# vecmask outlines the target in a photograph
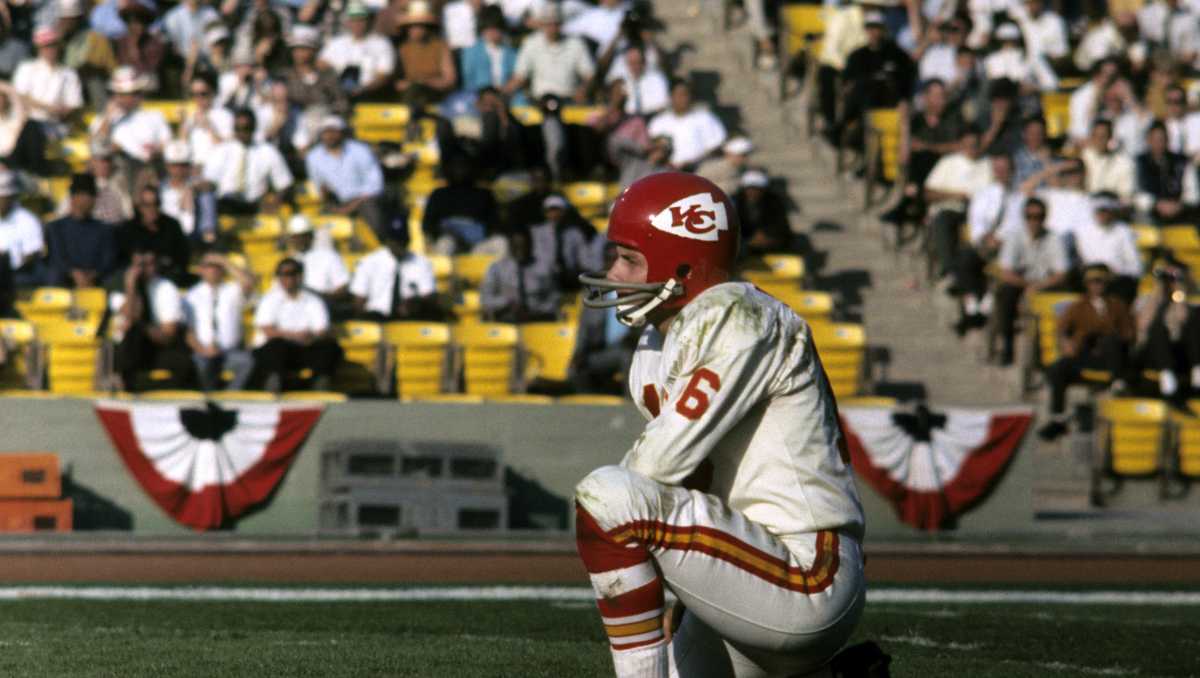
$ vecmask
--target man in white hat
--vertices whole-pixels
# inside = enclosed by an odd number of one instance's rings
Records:
[[[754,150],[754,146],[750,139],[745,136],[739,135],[728,140],[721,147],[722,155],[702,162],[697,169],[696,173],[710,180],[723,190],[728,195],[732,196],[738,190],[740,180],[748,165],[750,155]]]
[[[50,139],[58,139],[65,135],[67,121],[83,106],[83,95],[81,83],[75,70],[63,65],[61,36],[55,26],[42,26],[35,30],[33,39],[37,52],[37,58],[20,63],[13,77],[13,86],[23,97],[32,119],[39,122],[43,133]]]
[[[220,214],[248,215],[275,211],[295,181],[281,153],[274,144],[254,141],[257,121],[253,111],[241,109],[234,114],[234,138],[220,143],[203,162],[203,176],[216,195]]]
[[[731,196],[737,212],[742,231],[744,253],[754,255],[776,253],[799,254],[799,238],[792,231],[788,217],[788,207],[783,197],[771,189],[769,176],[762,169],[750,168],[742,173],[738,183],[739,187]]]
[[[343,15],[346,31],[326,42],[319,54],[318,61],[322,66],[330,68],[338,75],[347,94],[356,98],[385,91],[395,69],[395,50],[385,37],[369,30],[370,10],[358,0],[352,0],[347,6]]]
[[[567,100],[586,101],[587,89],[595,72],[595,65],[583,42],[578,38],[564,36],[562,32],[562,13],[558,4],[548,2],[541,6],[536,17],[540,30],[535,34],[527,36],[519,49],[513,77],[503,88],[510,95],[528,86],[530,93],[535,100],[549,94]]]
[[[288,248],[292,256],[304,265],[304,287],[322,296],[331,307],[344,298],[350,275],[327,230],[317,232],[308,218],[302,214],[296,214],[290,218],[287,224]]]
[[[215,243],[217,232],[217,211],[215,198],[205,185],[195,177],[191,153],[187,143],[181,140],[174,140],[165,147],[163,155],[168,177],[162,182],[160,191],[163,213],[177,220],[184,233],[193,241]]]
[[[383,227],[382,200],[384,188],[382,169],[378,161],[367,145],[359,141],[347,138],[347,124],[339,116],[327,116],[320,125],[320,143],[307,153],[305,161],[307,175],[321,193],[333,212],[363,218],[378,234]]]
[[[986,57],[984,61],[984,70],[989,80],[1007,79],[1017,84],[1023,88],[1044,91],[1054,91],[1057,87],[1057,77],[1050,65],[1042,55],[1035,53],[1027,53],[1019,27],[1012,23],[1004,23],[997,28],[995,36],[1001,47]]]
[[[8,171],[0,171],[0,253],[6,254],[16,287],[34,287],[43,283],[41,267],[45,246],[42,224],[36,216],[19,204],[21,190],[17,175]]]
[[[321,44],[320,32],[313,26],[295,25],[288,38],[293,65],[283,73],[283,81],[287,87],[288,99],[303,109],[302,117],[306,119],[331,113],[343,115],[349,112],[349,104],[346,94],[340,87],[336,71],[317,62],[316,56]]]
[[[92,138],[110,143],[126,159],[132,161],[124,172],[132,178],[139,169],[161,154],[162,147],[172,138],[171,129],[161,112],[142,108],[142,96],[147,82],[132,67],[123,66],[113,72],[109,85],[111,97],[102,115],[97,116],[89,128],[89,134]]]

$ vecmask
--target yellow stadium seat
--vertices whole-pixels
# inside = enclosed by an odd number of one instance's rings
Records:
[[[355,106],[351,120],[351,125],[357,138],[368,143],[383,141],[400,141],[406,126],[410,119],[410,109],[405,105],[381,103],[377,104],[361,103]]]
[[[604,234],[608,231],[609,220],[607,216],[600,216],[589,219],[589,221],[599,234]]]
[[[163,401],[180,401],[207,400],[206,396],[202,391],[186,390],[157,390],[155,391],[148,391],[139,395],[140,399],[144,400]]]
[[[864,187],[864,199],[866,208],[872,206],[875,183],[881,179],[887,182],[895,182],[899,177],[899,169],[900,116],[898,109],[872,109],[868,115],[867,158],[867,174]]]
[[[468,289],[460,292],[459,300],[453,305],[452,309],[455,316],[458,320],[458,325],[477,324],[480,322],[482,315],[482,309],[479,291]]]
[[[1046,123],[1047,136],[1053,140],[1067,136],[1070,124],[1069,108],[1071,92],[1057,91],[1055,92],[1042,92],[1041,98],[1043,113]]]
[[[1161,229],[1161,241],[1163,246],[1175,252],[1200,250],[1200,234],[1198,234],[1195,226],[1189,224],[1166,226]]]
[[[95,390],[96,373],[99,342],[95,335],[95,328],[85,323],[54,322],[39,329],[39,340],[47,346],[47,368],[50,390],[55,393],[75,393],[83,391],[90,392]]]
[[[501,176],[491,183],[491,189],[497,200],[501,202],[509,202],[529,192],[532,187],[528,179],[518,179],[505,176]]]
[[[344,353],[343,362],[339,365],[336,375],[338,389],[353,392],[375,391],[376,379],[382,362],[383,334],[381,324],[372,322],[350,321],[341,324],[338,328],[338,341]]]
[[[33,349],[36,338],[36,328],[31,322],[17,319],[0,319],[0,338],[4,343],[9,352],[9,358],[5,364],[0,366],[0,389],[26,389],[40,386],[40,354]]]
[[[607,211],[607,193],[606,184],[599,182],[575,182],[562,185],[563,193],[569,202],[582,214],[586,216],[594,216]]]
[[[107,305],[107,291],[102,288],[96,287],[73,290],[73,307],[79,310],[89,313],[103,313]]]
[[[1124,398],[1113,398],[1099,401],[1099,416],[1101,425],[1097,430],[1097,441],[1107,469],[1119,476],[1144,476],[1159,473],[1162,469],[1168,410],[1167,404],[1159,400]]]
[[[837,400],[839,407],[886,408],[894,408],[898,403],[896,398],[881,396],[855,396]]]
[[[482,282],[487,270],[499,257],[495,255],[481,254],[462,254],[453,256],[454,272],[455,276],[464,287],[471,289],[477,289]]]
[[[180,124],[187,114],[188,110],[188,102],[184,100],[145,100],[142,105],[144,109],[161,113],[168,123],[173,126]]]
[[[576,325],[564,322],[524,323],[520,328],[521,345],[525,356],[525,378],[527,382],[537,379],[559,382],[566,382],[576,341]]]
[[[828,321],[833,309],[833,299],[831,293],[796,289],[791,290],[775,289],[771,293],[807,321],[811,322]]]
[[[1037,359],[1035,366],[1044,368],[1056,361],[1059,355],[1057,320],[1071,303],[1078,299],[1082,295],[1071,293],[1042,292],[1031,296],[1028,300],[1028,307],[1035,320],[1032,324],[1036,339]]]
[[[598,115],[604,112],[604,108],[600,106],[589,106],[570,105],[562,107],[561,118],[565,124],[586,125]]]
[[[540,125],[543,120],[542,112],[537,108],[533,106],[514,106],[509,110],[514,118],[523,125]]]
[[[456,327],[456,341],[463,347],[463,362],[466,393],[485,396],[503,395],[512,392],[514,372],[519,333],[516,325],[496,323],[481,323]]]
[[[1149,250],[1161,246],[1162,242],[1162,235],[1159,229],[1155,226],[1151,224],[1133,224],[1131,227],[1134,232],[1136,239],[1136,245],[1139,250]]]
[[[447,351],[450,344],[450,330],[448,325],[441,323],[409,322],[392,322],[384,325],[384,337],[391,350],[397,394],[401,397],[423,396],[440,393],[446,380],[448,356]]]
[[[624,406],[628,401],[618,396],[597,394],[574,394],[560,397],[556,399],[557,403],[568,405],[609,406]]]
[[[781,282],[793,282],[798,285],[805,275],[805,268],[804,259],[798,255],[778,254],[770,254],[750,258],[743,264],[741,274],[744,279],[759,286]]]
[[[90,142],[86,133],[81,135],[64,138],[61,142],[60,147],[62,159],[67,162],[73,172],[83,171],[90,160]]]
[[[485,401],[491,403],[520,404],[547,405],[554,403],[554,398],[550,396],[533,394],[510,394],[504,395],[487,397]]]
[[[274,401],[277,399],[274,393],[267,391],[241,391],[229,390],[227,391],[213,391],[208,394],[209,399],[221,402],[235,402],[244,401],[257,402]]]
[[[866,339],[863,325],[844,323],[812,323],[813,340],[834,393],[838,398],[858,395],[862,389],[864,380],[863,367],[865,359]]]
[[[786,33],[784,45],[786,55],[790,57],[809,49],[812,41],[825,33],[825,10],[822,5],[798,4],[785,4],[780,7],[781,25],[785,27]]]
[[[1188,416],[1179,412],[1171,412],[1170,416],[1174,431],[1172,468],[1176,474],[1189,479],[1200,478],[1200,417],[1194,416]],[[1200,415],[1200,398],[1186,403],[1191,411]]]
[[[435,278],[436,286],[439,293],[450,293],[452,290],[453,274],[453,261],[449,255],[426,255],[432,266]]]

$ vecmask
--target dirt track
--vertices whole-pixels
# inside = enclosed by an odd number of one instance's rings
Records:
[[[563,549],[512,553],[452,549],[444,552],[421,550],[363,552],[273,551],[265,553],[221,551],[217,552],[10,552],[0,555],[0,583],[77,582],[166,583],[234,581],[268,583],[535,583],[586,584],[587,579],[574,553]],[[951,583],[1018,583],[1144,585],[1200,585],[1200,554],[1152,555],[991,553],[987,554],[925,554],[917,553],[868,554],[868,579],[877,583],[925,583],[932,585]]]

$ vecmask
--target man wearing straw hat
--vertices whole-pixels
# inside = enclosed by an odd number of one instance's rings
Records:
[[[405,92],[422,88],[429,91],[438,98],[450,91],[457,80],[457,72],[453,56],[450,49],[438,33],[438,20],[426,0],[414,0],[409,3],[407,11],[400,21],[405,37],[398,51],[404,77],[395,82],[396,91]]]
[[[163,115],[159,112],[142,108],[142,97],[147,85],[146,80],[131,67],[123,66],[115,70],[109,82],[111,97],[102,114],[96,117],[89,129],[89,135],[95,140],[110,143],[117,152],[117,161],[127,183],[132,187],[140,172],[160,156],[162,149],[172,136],[171,130]]]
[[[187,292],[184,298],[184,306],[187,323],[186,338],[201,388],[205,391],[216,390],[220,384],[220,375],[224,369],[232,370],[234,376],[227,385],[230,390],[240,390],[245,387],[253,366],[252,354],[242,348],[243,314],[246,296],[254,291],[254,277],[250,272],[233,265],[221,254],[211,252],[204,255],[200,263],[200,281]],[[226,274],[232,270],[238,281],[226,280]]]

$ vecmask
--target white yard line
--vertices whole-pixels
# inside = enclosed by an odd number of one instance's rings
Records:
[[[377,588],[283,588],[210,586],[188,587],[84,586],[0,586],[0,601],[43,599],[121,601],[352,602],[524,601],[589,602],[595,599],[592,589],[580,587],[484,586]],[[875,604],[901,605],[918,604],[1023,604],[1200,606],[1200,591],[1128,591],[1112,590],[1096,591],[921,589],[873,588],[868,593],[868,601]]]

